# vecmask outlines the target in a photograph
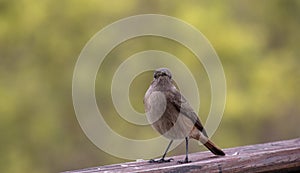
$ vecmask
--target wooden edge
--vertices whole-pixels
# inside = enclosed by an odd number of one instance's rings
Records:
[[[80,173],[113,172],[200,172],[223,172],[221,173],[230,172],[271,172],[269,171],[278,172],[300,172],[300,138],[296,139],[273,142],[268,143],[251,145],[225,149],[226,156],[215,156],[209,152],[201,152],[189,154],[189,158],[193,162],[185,164],[178,164],[177,161],[181,160],[185,157],[184,155],[171,157],[175,160],[168,163],[162,163],[158,164],[152,163],[147,163],[149,161],[131,162],[109,165],[64,172],[65,173]]]

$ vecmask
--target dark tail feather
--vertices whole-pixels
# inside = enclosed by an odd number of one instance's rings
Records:
[[[213,154],[217,155],[224,156],[225,154],[223,151],[216,146],[209,140],[203,145],[206,146]]]

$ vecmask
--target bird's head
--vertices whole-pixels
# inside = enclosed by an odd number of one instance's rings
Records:
[[[160,69],[156,69],[154,72],[154,79],[157,79],[161,77],[169,77],[167,78],[172,79],[172,75],[170,71],[168,70],[170,69],[164,68],[158,68]]]

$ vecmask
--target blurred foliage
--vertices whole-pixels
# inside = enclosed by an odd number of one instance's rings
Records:
[[[212,139],[221,147],[230,147],[299,137],[300,106],[300,58],[300,1],[294,0],[239,1],[235,0],[226,1],[198,1],[194,0],[184,1],[158,1],[135,0],[123,2],[114,0],[110,1],[94,0],[85,1],[73,0],[52,1],[48,0],[0,0],[0,129],[1,133],[0,172],[54,172],[126,161],[111,156],[100,150],[89,141],[80,128],[73,110],[71,91],[73,70],[80,51],[91,37],[102,28],[119,19],[133,15],[148,13],[166,14],[183,20],[193,25],[205,35],[215,48],[223,64],[227,81],[227,103],[222,122]],[[150,49],[164,50],[182,58],[195,76],[200,87],[201,105],[199,112],[204,122],[210,107],[210,88],[205,71],[191,52],[174,42],[161,38],[145,37],[130,40],[120,45],[111,52],[103,66],[99,71],[96,88],[99,107],[106,107],[104,114],[106,121],[119,133],[130,138],[143,139],[158,135],[149,127],[140,127],[130,124],[118,117],[109,98],[111,77],[118,66],[124,59],[137,52]],[[130,88],[130,100],[138,111],[143,111],[142,98],[152,78],[151,72],[142,74],[135,79]],[[183,154],[184,149],[181,145],[169,155]],[[191,152],[199,151],[199,147],[192,142]]]

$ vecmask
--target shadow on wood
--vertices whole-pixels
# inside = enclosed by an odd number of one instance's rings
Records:
[[[80,173],[113,172],[217,172],[221,173],[230,172],[281,172],[300,172],[300,138],[296,139],[260,144],[225,149],[226,156],[215,156],[208,152],[193,153],[188,156],[193,162],[186,164],[178,164],[177,161],[182,159],[186,156],[174,156],[174,161],[167,163],[155,164],[146,162],[148,161],[122,163],[111,165],[96,167],[64,172],[67,173]]]

